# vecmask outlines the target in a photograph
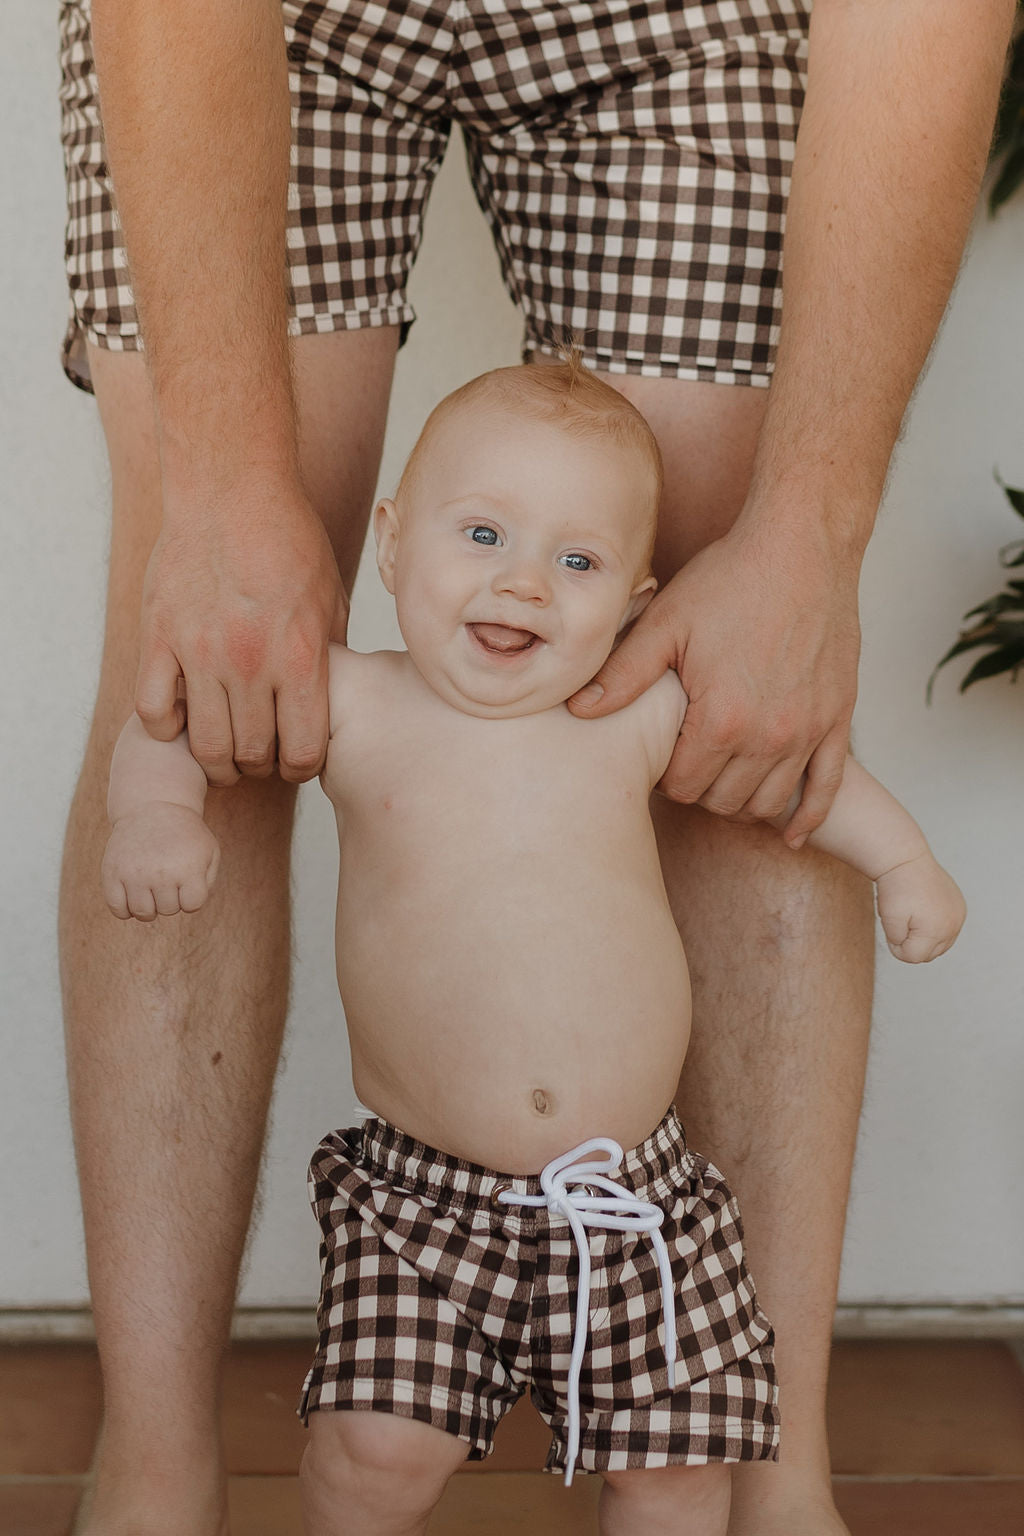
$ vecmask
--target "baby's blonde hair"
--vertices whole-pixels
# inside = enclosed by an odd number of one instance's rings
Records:
[[[498,412],[515,412],[554,424],[576,438],[610,438],[618,445],[637,453],[649,468],[649,503],[643,508],[650,524],[645,556],[648,566],[652,555],[663,480],[662,459],[655,435],[641,412],[620,393],[583,365],[581,349],[574,341],[560,348],[558,364],[531,363],[495,369],[472,380],[450,393],[432,410],[407,461],[396,492],[397,501],[415,479],[420,462],[439,427],[462,407],[472,404],[492,405]]]

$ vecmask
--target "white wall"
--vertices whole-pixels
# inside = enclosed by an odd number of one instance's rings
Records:
[[[965,608],[989,595],[1001,581],[995,549],[1021,532],[990,476],[995,463],[1011,483],[1024,484],[1020,373],[1024,328],[1019,276],[1024,255],[1024,198],[994,224],[981,217],[969,260],[899,453],[863,580],[864,658],[855,737],[861,757],[913,810],[966,892],[972,915],[957,949],[934,966],[913,969],[879,956],[877,1022],[843,1272],[843,1300],[992,1301],[1024,1292],[1024,1241],[1021,1231],[1024,970],[1019,939],[1024,826],[1020,795],[1024,690],[1000,678],[958,697],[952,669],[940,676],[932,709],[924,707],[924,681]],[[56,894],[63,826],[88,725],[100,648],[107,521],[106,467],[93,403],[63,380],[56,354],[64,323],[62,182],[57,131],[55,18],[43,6],[11,16],[1,75],[13,152],[4,157],[5,339],[0,376],[5,602],[0,609],[4,665],[2,928],[0,934],[5,1059],[0,1088],[0,1306],[78,1305],[85,1297],[81,1235],[63,1076],[55,933]],[[296,860],[296,986],[265,1171],[263,1214],[251,1248],[242,1300],[252,1305],[306,1304],[316,1287],[315,1232],[305,1204],[304,1164],[319,1134],[346,1119],[352,1099],[331,951],[335,860],[331,810],[315,783],[302,791]],[[519,324],[500,287],[496,263],[454,147],[437,187],[412,293],[421,317],[400,360],[380,488],[389,490],[428,407],[458,381],[518,356]],[[353,643],[363,649],[398,641],[385,594],[368,566],[356,591]]]

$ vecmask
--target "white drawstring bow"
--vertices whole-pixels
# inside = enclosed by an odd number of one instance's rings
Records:
[[[527,1195],[509,1189],[496,1193],[499,1203],[546,1206],[552,1216],[563,1216],[569,1223],[578,1248],[579,1267],[576,1315],[568,1382],[569,1409],[568,1446],[565,1485],[570,1487],[579,1446],[580,1427],[579,1382],[588,1333],[591,1274],[589,1243],[586,1228],[649,1232],[659,1265],[665,1332],[665,1349],[669,1386],[675,1387],[676,1331],[672,1276],[668,1250],[660,1229],[665,1214],[660,1207],[642,1200],[606,1175],[617,1171],[625,1156],[620,1144],[609,1138],[598,1137],[587,1141],[548,1163],[538,1176],[543,1194]],[[596,1185],[608,1191],[607,1195],[593,1195],[567,1185]],[[583,1161],[584,1155],[600,1151],[607,1153],[607,1161]]]

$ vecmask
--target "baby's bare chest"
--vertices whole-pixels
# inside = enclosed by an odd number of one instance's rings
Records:
[[[426,860],[436,869],[487,860],[510,864],[529,860],[536,870],[550,861],[577,867],[590,859],[605,864],[611,851],[635,843],[638,829],[649,824],[649,767],[641,744],[624,731],[594,731],[594,722],[570,722],[567,730],[562,722],[475,721],[453,732],[417,731],[406,726],[370,733],[336,764],[330,763],[323,783],[338,809],[343,841],[353,856],[422,868]]]

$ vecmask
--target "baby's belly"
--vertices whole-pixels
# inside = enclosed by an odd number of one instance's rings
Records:
[[[452,927],[442,904],[423,909],[392,902],[386,917],[369,922],[349,888],[339,908],[337,957],[339,982],[349,1029],[355,1090],[365,1105],[426,1144],[507,1173],[537,1172],[549,1159],[596,1135],[611,1136],[628,1149],[644,1139],[672,1101],[689,1034],[690,986],[682,948],[662,891],[620,891],[613,904],[575,895],[568,912],[564,901],[465,920]]]

